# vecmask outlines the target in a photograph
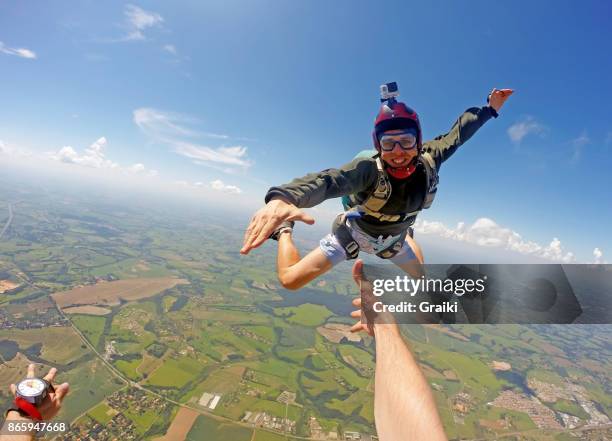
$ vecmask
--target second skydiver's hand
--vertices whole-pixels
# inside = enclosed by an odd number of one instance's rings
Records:
[[[352,275],[354,280],[360,290],[360,297],[356,298],[352,301],[352,305],[358,309],[350,313],[351,317],[360,320],[352,326],[351,332],[366,331],[370,336],[374,336],[380,331],[388,330],[400,332],[392,313],[386,312],[378,313],[374,311],[373,305],[377,300],[373,294],[371,284],[365,277],[363,273],[363,261],[359,259],[353,264]]]
[[[244,236],[243,246],[240,251],[241,254],[247,254],[253,249],[258,247],[264,243],[274,231],[285,221],[300,221],[312,225],[316,220],[294,205],[280,198],[275,198],[268,202],[264,207],[257,211],[251,220]]]

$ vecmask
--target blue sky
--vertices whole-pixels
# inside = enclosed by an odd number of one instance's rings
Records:
[[[461,2],[271,1],[223,1],[197,2],[5,2],[0,17],[0,80],[3,84],[0,111],[0,153],[6,157],[28,157],[28,161],[62,162],[107,173],[123,172],[167,182],[185,181],[189,187],[227,193],[227,203],[261,199],[267,187],[309,172],[340,165],[369,144],[372,122],[378,106],[378,86],[385,81],[398,81],[402,98],[419,112],[426,139],[445,132],[465,108],[482,104],[492,86],[517,89],[497,120],[491,121],[442,168],[439,195],[433,208],[422,216],[431,231],[475,243],[500,240],[527,252],[538,243],[544,253],[554,237],[561,241],[548,250],[564,258],[571,251],[579,261],[593,261],[595,247],[608,258],[612,252],[612,206],[609,195],[612,142],[612,92],[607,83],[612,76],[610,51],[612,7],[608,1],[570,2]]]

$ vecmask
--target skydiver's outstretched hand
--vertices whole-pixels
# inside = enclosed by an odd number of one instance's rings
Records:
[[[489,96],[489,104],[496,112],[500,112],[499,111],[509,97],[514,93],[514,89],[498,89],[494,88],[491,92]]]
[[[294,205],[281,199],[272,199],[265,206],[255,213],[244,235],[243,247],[240,251],[241,254],[247,254],[253,249],[258,247],[264,243],[274,231],[285,221],[300,221],[312,225],[316,220]]]

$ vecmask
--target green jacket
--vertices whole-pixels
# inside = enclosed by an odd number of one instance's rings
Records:
[[[375,158],[357,158],[337,169],[328,169],[296,179],[287,184],[270,188],[265,198],[266,203],[275,197],[282,197],[300,208],[314,207],[326,200],[353,194],[358,201],[364,202],[376,186],[378,174]],[[449,132],[423,144],[423,151],[428,153],[435,159],[437,171],[442,163],[452,156],[459,146],[468,141],[484,123],[494,116],[494,110],[487,106],[482,108],[474,107],[467,109],[457,120]],[[411,213],[420,209],[427,191],[427,179],[424,167],[420,166],[409,178],[400,180],[389,177],[392,189],[391,196],[380,212],[391,215]],[[398,222],[385,222],[371,216],[366,215],[356,221],[362,230],[375,237],[400,234],[415,222],[416,215]]]

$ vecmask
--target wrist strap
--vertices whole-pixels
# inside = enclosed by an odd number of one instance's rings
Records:
[[[27,416],[36,420],[41,421],[42,417],[36,406],[20,397],[15,397],[15,404],[19,410],[23,411]]]

